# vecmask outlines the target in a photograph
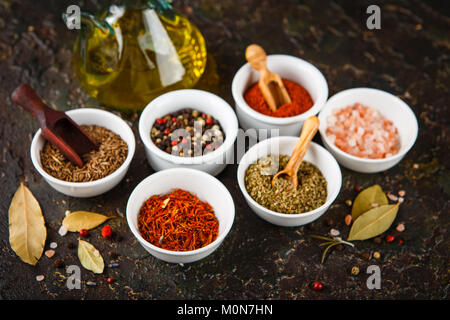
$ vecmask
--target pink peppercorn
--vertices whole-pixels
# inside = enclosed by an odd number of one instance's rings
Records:
[[[112,234],[112,230],[110,226],[106,225],[102,228],[102,236],[107,239],[111,238]]]
[[[317,283],[316,281],[313,285],[313,290],[320,291],[324,288],[323,287],[322,283],[317,281]]]
[[[395,237],[391,235],[387,235],[389,236],[386,236],[386,241],[389,242],[393,242],[395,238]]]

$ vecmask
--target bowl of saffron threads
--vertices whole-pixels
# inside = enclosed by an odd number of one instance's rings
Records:
[[[160,171],[151,175],[138,184],[129,197],[126,212],[128,225],[132,232],[139,242],[150,254],[159,259],[171,263],[191,263],[203,259],[218,249],[230,231],[234,221],[235,209],[233,199],[225,186],[217,179],[211,175],[199,170],[187,168],[173,168]]]

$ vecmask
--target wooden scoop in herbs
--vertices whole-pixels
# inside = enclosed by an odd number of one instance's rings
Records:
[[[255,44],[247,46],[246,53],[246,58],[247,60],[253,68],[259,71],[259,78],[258,85],[265,100],[271,110],[275,112],[279,106],[292,102],[291,99],[280,77],[276,74],[268,70],[267,65],[267,57],[263,48]]]
[[[297,173],[302,162],[305,156],[311,141],[315,135],[318,130],[319,126],[319,119],[315,116],[311,116],[304,122],[300,137],[294,148],[290,158],[285,168],[273,176],[272,182],[272,186],[274,185],[275,179],[279,178],[280,175],[288,175],[290,179],[291,183],[290,188],[297,188],[298,184],[298,177]]]
[[[33,88],[26,84],[22,84],[14,90],[11,97],[13,102],[19,105],[29,112],[39,123],[44,138],[57,147],[65,157],[78,166],[82,168],[83,164],[81,156],[93,150],[97,150],[98,146],[71,118],[63,112],[52,109],[45,105],[33,89]]]

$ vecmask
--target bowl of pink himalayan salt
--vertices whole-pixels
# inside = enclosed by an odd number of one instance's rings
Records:
[[[320,126],[319,130],[323,143],[341,165],[354,171],[366,173],[373,173],[386,170],[396,165],[414,145],[418,134],[418,123],[413,111],[404,101],[389,93],[381,90],[370,88],[354,88],[339,92],[329,99],[319,114]]]

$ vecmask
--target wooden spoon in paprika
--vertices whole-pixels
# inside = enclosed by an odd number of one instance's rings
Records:
[[[259,71],[259,78],[258,85],[265,100],[271,110],[275,112],[279,106],[292,102],[291,99],[279,75],[275,74],[268,70],[267,65],[267,57],[263,48],[255,44],[250,44],[246,50],[246,59],[253,68]]]

